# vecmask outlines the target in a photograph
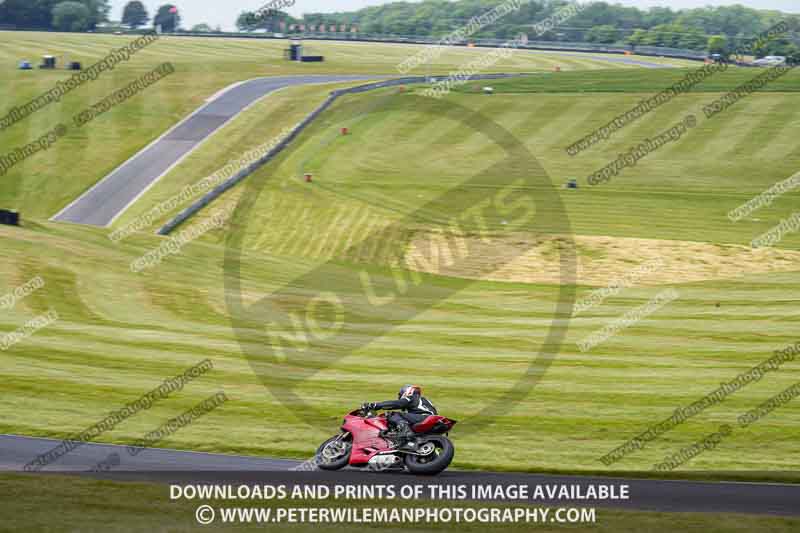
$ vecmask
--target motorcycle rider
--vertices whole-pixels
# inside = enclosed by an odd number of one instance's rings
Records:
[[[396,410],[403,411],[390,413],[387,419],[391,426],[393,426],[398,447],[414,447],[412,439],[414,435],[411,425],[419,423],[431,415],[438,415],[437,410],[429,400],[423,396],[421,387],[414,385],[404,385],[399,391],[397,400],[365,404],[365,408],[370,411],[379,410]]]

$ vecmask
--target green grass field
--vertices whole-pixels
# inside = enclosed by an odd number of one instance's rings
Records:
[[[71,131],[50,150],[12,169],[0,184],[0,203],[12,203],[36,218],[46,218],[54,214],[119,164],[133,155],[170,126],[202,104],[206,98],[235,82],[256,77],[298,74],[379,74],[400,75],[395,66],[420,48],[403,45],[325,42],[310,42],[308,53],[316,52],[327,57],[322,64],[297,64],[282,59],[286,41],[257,39],[227,39],[163,37],[131,57],[129,61],[70,93],[59,103],[39,112],[0,134],[0,144],[5,152],[33,141],[60,122],[69,122],[74,115],[166,61],[174,63],[176,72],[94,122],[91,128]],[[133,41],[133,36],[63,34],[55,33],[0,32],[0,63],[6,71],[0,79],[0,100],[3,114],[14,105],[26,103],[70,75],[67,71],[18,71],[13,68],[23,58],[36,63],[43,54],[57,55],[61,65],[68,61],[80,61],[87,67],[108,53]],[[530,72],[551,70],[557,65],[566,70],[620,68],[616,63],[577,57],[534,53],[520,53],[495,65],[499,71]],[[461,49],[447,52],[430,65],[430,73],[445,74],[487,51]],[[653,58],[653,62],[684,65],[688,62]],[[424,67],[411,74],[428,74]],[[68,170],[62,163],[69,160]]]
[[[627,70],[569,73],[493,83],[499,94],[484,97],[470,86],[437,102],[421,103],[420,88],[381,91],[342,99],[280,157],[202,213],[194,225],[221,207],[245,200],[252,205],[247,217],[206,236],[152,270],[132,276],[128,264],[162,242],[148,231],[112,245],[105,231],[46,222],[46,217],[218,89],[237,79],[272,73],[257,62],[238,68],[221,41],[164,41],[148,51],[152,63],[172,55],[203,72],[205,55],[228,65],[177,94],[124,105],[89,129],[89,143],[55,149],[11,172],[0,185],[0,200],[22,209],[26,227],[0,229],[7,259],[0,263],[4,292],[40,274],[48,285],[0,316],[0,330],[9,331],[53,307],[62,320],[0,355],[0,432],[60,437],[82,429],[207,356],[216,369],[176,395],[103,435],[101,441],[129,443],[221,388],[233,401],[162,443],[168,447],[306,458],[337,426],[342,414],[362,401],[388,399],[403,382],[421,382],[442,412],[463,422],[454,430],[457,466],[508,470],[646,473],[656,461],[689,445],[796,382],[797,362],[770,374],[608,469],[599,457],[772,355],[772,351],[796,342],[799,235],[787,235],[777,250],[753,253],[743,245],[789,216],[797,196],[791,192],[737,225],[725,213],[800,170],[798,79],[795,72],[780,81],[782,89],[752,96],[710,121],[702,119],[701,107],[758,72],[736,70],[668,104],[578,157],[567,156],[565,147],[680,77],[681,72]],[[295,390],[323,414],[321,425],[304,425],[303,414],[281,405],[280,374],[257,376],[244,353],[268,353],[265,326],[251,320],[240,338],[232,331],[223,264],[227,236],[242,241],[244,300],[249,303],[279,290],[287,307],[326,287],[348,302],[359,301],[358,273],[365,268],[376,275],[399,252],[391,245],[421,239],[496,191],[500,181],[539,173],[505,155],[482,131],[465,127],[456,104],[511,132],[535,157],[547,173],[534,186],[513,191],[516,197],[559,198],[575,238],[578,299],[649,259],[660,257],[667,266],[636,286],[571,320],[557,314],[559,245],[550,234],[564,224],[556,204],[537,203],[540,225],[505,227],[503,216],[487,219],[492,245],[476,243],[477,226],[465,228],[477,254],[424,281],[429,293],[401,302],[410,319],[396,324],[394,312],[364,313],[344,325],[346,356],[321,369]],[[325,95],[326,88],[312,87],[282,92],[259,103],[172,171],[117,222],[121,225],[293,123]],[[796,479],[795,443],[800,433],[800,409],[795,401],[682,467],[681,476]],[[489,431],[470,432],[480,408],[499,399],[522,377],[532,357],[546,342],[551,325],[566,336],[558,354],[530,395],[508,406]],[[586,177],[644,138],[662,132],[690,111],[698,114],[699,127],[598,188],[585,186]],[[576,343],[669,287],[677,289],[681,298],[587,353],[580,352]],[[0,94],[22,100],[35,89],[3,79]],[[332,277],[301,283],[292,281],[323,264]],[[374,232],[402,220],[397,241]],[[55,108],[27,122],[45,124],[67,110]],[[582,182],[578,191],[559,188],[571,177]],[[18,55],[5,41],[0,39],[0,53]],[[314,185],[301,182],[306,171],[315,173]],[[345,68],[346,56],[324,68]],[[348,137],[337,135],[343,125],[352,129]],[[319,364],[312,356],[300,366]],[[247,41],[241,47],[268,46]]]

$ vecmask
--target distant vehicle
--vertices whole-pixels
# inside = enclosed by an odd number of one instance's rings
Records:
[[[782,56],[767,56],[753,62],[753,65],[760,66],[765,66],[765,67],[782,65],[786,63],[786,57]]]

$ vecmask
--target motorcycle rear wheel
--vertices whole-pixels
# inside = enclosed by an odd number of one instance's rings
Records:
[[[426,475],[435,475],[445,470],[453,460],[455,451],[452,443],[447,437],[441,436],[426,438],[419,446],[421,448],[427,443],[432,443],[435,449],[430,454],[423,456],[409,454],[405,456],[404,462],[408,470],[413,474]]]
[[[346,466],[349,462],[352,449],[352,442],[350,436],[337,435],[327,440],[318,447],[316,454],[316,462],[318,467],[323,470],[338,470]],[[334,444],[338,440],[338,445]]]

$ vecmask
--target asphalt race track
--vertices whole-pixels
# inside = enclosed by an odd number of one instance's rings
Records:
[[[259,78],[243,82],[232,86],[212,98],[208,102],[107,176],[52,218],[52,220],[104,227],[108,226],[129,206],[170,170],[199,146],[221,127],[259,99],[272,92],[287,87],[314,84],[378,79],[383,76],[320,75],[316,76],[296,76]]]
[[[595,60],[622,64],[633,65],[651,69],[666,68],[673,68],[671,65],[655,63],[625,56],[614,57],[608,56],[595,56],[586,52],[573,52],[551,51],[525,50],[528,52],[553,55],[569,56],[583,58],[589,58]]]
[[[109,479],[180,483],[297,484],[301,483],[374,484],[407,484],[412,483],[444,485],[577,485],[581,487],[592,485],[629,486],[630,499],[611,501],[584,501],[581,505],[667,512],[694,512],[737,513],[800,516],[800,485],[761,483],[676,481],[531,474],[472,472],[450,470],[434,478],[417,477],[406,474],[382,473],[347,470],[335,473],[291,471],[303,463],[297,461],[147,448],[133,457],[125,446],[94,444],[84,444],[42,469],[46,473],[80,473]],[[61,444],[59,440],[4,435],[0,435],[0,472],[21,472],[29,461]],[[102,463],[109,465],[107,473],[88,473]],[[565,504],[558,500],[544,500],[536,503]]]

